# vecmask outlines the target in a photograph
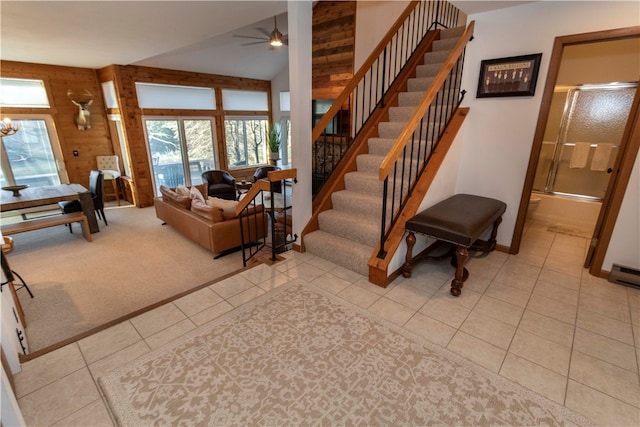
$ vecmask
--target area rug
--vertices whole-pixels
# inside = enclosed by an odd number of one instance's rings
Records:
[[[274,290],[207,325],[98,379],[114,418],[120,426],[305,425],[382,425],[386,426],[433,425],[586,425],[589,421],[565,408],[403,330],[311,285],[295,281]]]

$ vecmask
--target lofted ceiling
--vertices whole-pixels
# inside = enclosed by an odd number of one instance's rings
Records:
[[[287,1],[246,1],[240,0],[218,1],[113,1],[93,0],[71,1],[39,1],[1,0],[0,5],[0,59],[7,60],[97,69],[113,64],[146,66],[214,74],[271,80],[288,64],[288,47],[272,48],[267,43],[245,46],[251,40],[235,37],[236,35],[263,36],[263,30],[270,32],[273,28],[273,17],[277,16],[278,28],[283,34],[287,33]],[[522,4],[518,1],[451,1],[467,15]]]

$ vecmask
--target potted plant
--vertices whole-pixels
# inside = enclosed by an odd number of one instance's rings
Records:
[[[271,125],[269,130],[268,137],[268,145],[270,152],[270,159],[274,161],[279,160],[280,134],[276,128],[275,125]]]

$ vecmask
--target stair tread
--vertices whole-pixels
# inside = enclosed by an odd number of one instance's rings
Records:
[[[305,244],[306,250],[310,253],[332,262],[364,276],[368,276],[368,260],[375,249],[320,230],[317,230],[305,236]]]
[[[377,215],[373,215],[366,219],[359,215],[355,215],[349,212],[330,209],[319,214],[318,219],[321,230],[357,243],[370,246],[374,246],[378,243],[380,224],[379,219],[376,219]]]

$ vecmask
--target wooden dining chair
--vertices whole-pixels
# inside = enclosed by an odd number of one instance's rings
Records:
[[[104,194],[107,196],[114,196],[117,202],[118,206],[120,206],[120,178],[121,174],[119,166],[119,159],[117,155],[113,155],[111,156],[96,156],[97,168],[99,170],[103,173],[105,182],[110,182],[113,193]]]

